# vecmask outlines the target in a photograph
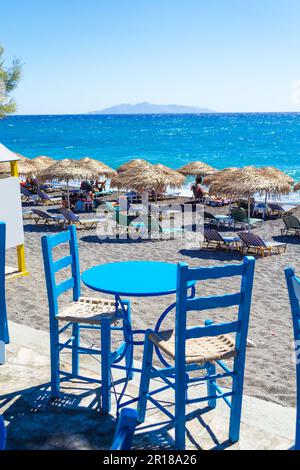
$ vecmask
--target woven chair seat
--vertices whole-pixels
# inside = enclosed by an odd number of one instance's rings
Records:
[[[218,360],[228,359],[236,356],[235,342],[233,340],[229,335],[220,335],[220,336],[186,339],[186,364],[197,364],[202,365],[208,362],[212,362]],[[149,337],[152,342],[171,358],[175,360],[175,332],[171,330],[155,333],[151,333]]]
[[[80,297],[78,302],[73,302],[64,307],[61,311],[56,318],[62,321],[68,321],[76,323],[91,324],[100,324],[102,320],[107,319],[111,319],[112,322],[116,321],[116,305],[114,300],[112,300],[101,298],[92,298]]]

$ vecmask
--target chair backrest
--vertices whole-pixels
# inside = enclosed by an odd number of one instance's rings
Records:
[[[26,187],[22,186],[21,187],[21,194],[28,198],[32,197],[33,196],[32,194]]]
[[[296,428],[295,449],[300,450],[300,359],[299,355],[300,337],[300,279],[295,275],[295,271],[291,267],[285,268],[285,273],[289,295],[290,302],[292,315],[294,335],[295,345],[296,374],[297,386],[297,419]]]
[[[238,207],[238,208],[233,207],[231,210],[231,215],[234,220],[238,222],[243,222],[247,220],[247,215],[246,211],[242,208]]]
[[[40,217],[47,219],[51,219],[53,217],[45,211],[38,209],[32,209],[32,212]]]
[[[208,229],[204,229],[204,236],[205,240],[209,242],[211,241],[222,242],[223,240],[223,239],[220,234],[216,230]]]
[[[70,209],[63,208],[60,210],[63,215],[67,221],[72,222],[78,222],[80,220],[79,216],[73,213]]]
[[[206,219],[215,220],[215,216],[211,213],[206,211],[204,211],[204,219]]]
[[[138,417],[136,410],[129,408],[123,408],[120,413],[112,446],[111,445],[111,450],[121,451],[122,450],[130,450],[131,448]]]
[[[259,236],[249,232],[239,232],[238,235],[245,245],[249,247],[266,247],[266,245],[264,241]]]
[[[176,314],[175,331],[175,366],[176,370],[184,371],[185,359],[185,344],[187,339],[223,335],[221,334],[236,333],[236,350],[238,354],[245,355],[249,321],[255,264],[255,259],[252,257],[245,257],[242,264],[234,265],[226,265],[219,267],[211,267],[189,268],[187,264],[181,262],[178,266],[177,283]],[[241,278],[241,285],[239,291],[231,294],[203,297],[190,298],[188,292],[188,284],[192,281],[198,281],[224,279],[225,283],[227,278],[235,277],[237,276]],[[204,326],[187,328],[187,313],[190,311],[201,311],[219,308],[223,309],[237,305],[238,309],[237,319],[223,323],[212,323],[207,321]]]
[[[290,215],[287,215],[283,216],[283,221],[287,229],[293,229],[291,228],[300,229],[300,222],[298,218],[294,216]]]
[[[45,192],[40,190],[36,190],[36,192],[40,198],[40,199],[50,201],[51,199]]]
[[[283,211],[283,210],[282,206],[276,203],[268,203],[268,207],[273,211]]]
[[[79,299],[81,293],[80,282],[80,274],[79,261],[78,246],[76,232],[76,228],[72,225],[67,231],[54,235],[42,237],[42,247],[47,290],[50,314],[50,317],[58,314],[58,299],[60,295],[72,289],[73,296],[73,300],[76,301]],[[53,249],[65,243],[69,243],[69,254],[66,256],[54,261],[53,254]],[[71,267],[71,277],[57,284],[55,277],[56,273],[68,267]]]

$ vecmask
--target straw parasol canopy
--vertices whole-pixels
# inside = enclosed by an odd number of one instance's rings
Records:
[[[295,184],[294,183],[294,179],[287,174],[280,170],[274,167],[269,167],[271,166],[267,167],[262,167],[261,169],[264,175],[271,178],[273,177],[273,178],[281,180],[285,180],[291,185]]]
[[[294,187],[294,191],[297,192],[295,191],[300,191],[300,182],[298,182]]]
[[[85,157],[77,161],[83,167],[93,171],[97,176],[101,175],[110,178],[117,175],[116,171],[111,168],[107,165],[100,161],[87,157]]]
[[[199,161],[195,161],[195,162],[190,163],[182,167],[177,171],[179,172],[185,176],[205,176],[213,173],[217,171],[212,167],[204,162]]]
[[[220,178],[227,177],[227,178],[230,177],[230,173],[239,168],[233,167],[229,167],[231,168],[226,168],[215,172],[207,176],[203,179],[203,184],[206,186],[210,186],[212,183]]]
[[[279,172],[276,177],[275,172],[271,172],[265,168],[258,168],[249,166],[243,168],[231,170],[230,172],[223,171],[223,177],[222,175],[218,177],[211,182],[209,190],[210,194],[237,196],[246,196],[248,199],[248,217],[250,217],[251,196],[256,193],[272,195],[287,194],[291,191],[291,185],[287,178],[279,177]]]
[[[31,177],[37,173],[36,168],[30,159],[20,154],[16,153],[14,154],[19,158],[18,165],[18,170],[20,175],[27,177]],[[0,173],[10,174],[10,163],[3,163],[0,169]]]
[[[69,189],[69,181],[78,181],[86,179],[94,179],[98,177],[98,171],[90,167],[88,168],[83,165],[77,160],[66,159],[56,161],[49,167],[38,173],[38,178],[42,181],[55,181],[66,182],[67,186],[67,190],[68,204],[70,208]]]
[[[184,183],[185,179],[184,175],[173,169],[161,164],[155,164],[154,167],[157,171],[161,173],[164,178],[164,180],[165,186],[169,186],[172,188],[177,188],[181,187]]]
[[[40,157],[36,157],[30,161],[34,164],[34,165],[37,171],[38,172],[39,172],[47,168],[53,164],[54,164],[55,160],[53,158],[46,156],[38,156]]]
[[[115,187],[119,189],[134,190],[141,192],[150,190],[154,190],[158,192],[165,187],[166,183],[166,176],[162,172],[157,170],[155,167],[150,165],[143,168],[141,167],[137,167],[123,172],[116,177],[111,180],[111,187]]]
[[[141,168],[143,169],[148,167],[148,168],[152,166],[150,163],[145,160],[141,159],[134,159],[130,161],[129,161],[117,168],[117,171],[119,174],[129,170],[133,170],[137,168]]]

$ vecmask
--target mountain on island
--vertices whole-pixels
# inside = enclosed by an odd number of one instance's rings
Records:
[[[89,114],[149,114],[193,114],[212,113],[216,112],[205,108],[193,106],[185,106],[172,104],[168,105],[162,105],[152,104],[148,102],[138,103],[134,105],[128,104],[122,104],[103,109],[103,110],[91,112]]]

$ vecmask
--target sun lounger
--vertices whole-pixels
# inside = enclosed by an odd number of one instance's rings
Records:
[[[266,242],[259,237],[259,236],[252,233],[246,232],[240,232],[238,234],[242,242],[242,253],[252,253],[257,256],[261,256],[270,255],[273,253],[280,254],[285,252],[288,244],[276,242]]]
[[[169,236],[179,234],[184,234],[187,230],[181,227],[175,227],[177,226],[171,227],[163,227],[159,221],[153,216],[149,215],[146,221],[146,217],[141,217],[144,219],[144,223],[148,226],[148,232],[150,235],[157,234],[161,239],[165,236]]]
[[[283,205],[275,203],[268,203],[269,215],[276,216],[282,216],[293,212],[296,208],[296,206],[287,205]]]
[[[59,197],[51,198],[48,194],[43,191],[39,190],[35,191],[37,192],[38,197],[42,203],[49,205],[55,205],[61,202],[61,197]]]
[[[37,209],[33,209],[32,211],[33,215],[33,219],[36,223],[37,224],[42,223],[46,225],[54,224],[55,225],[64,225],[65,221],[65,217],[62,215],[53,215],[43,210]]]
[[[248,216],[246,211],[242,208],[237,208],[233,207],[231,211],[231,219],[232,217],[234,228],[238,225],[244,228],[250,226],[250,227],[254,226],[258,224],[262,224],[262,219],[252,218],[248,219]]]
[[[26,188],[22,186],[21,187],[20,192],[21,190],[21,196],[24,202],[27,202],[35,204],[37,203],[38,197],[37,195],[33,194]]]
[[[300,237],[300,222],[298,218],[292,215],[285,215],[287,216],[283,216],[283,221],[285,226],[281,231],[282,235],[295,235]]]
[[[69,209],[61,209],[61,212],[65,219],[66,223],[75,225],[78,227],[76,228],[90,229],[95,228],[97,225],[102,219],[98,218],[93,218],[89,219],[85,218],[82,218],[75,214]]]
[[[218,231],[211,229],[205,229],[204,232],[204,240],[203,247],[206,248],[223,249],[230,250],[228,249],[238,248],[238,243],[240,242],[240,238],[238,237],[222,237]]]

